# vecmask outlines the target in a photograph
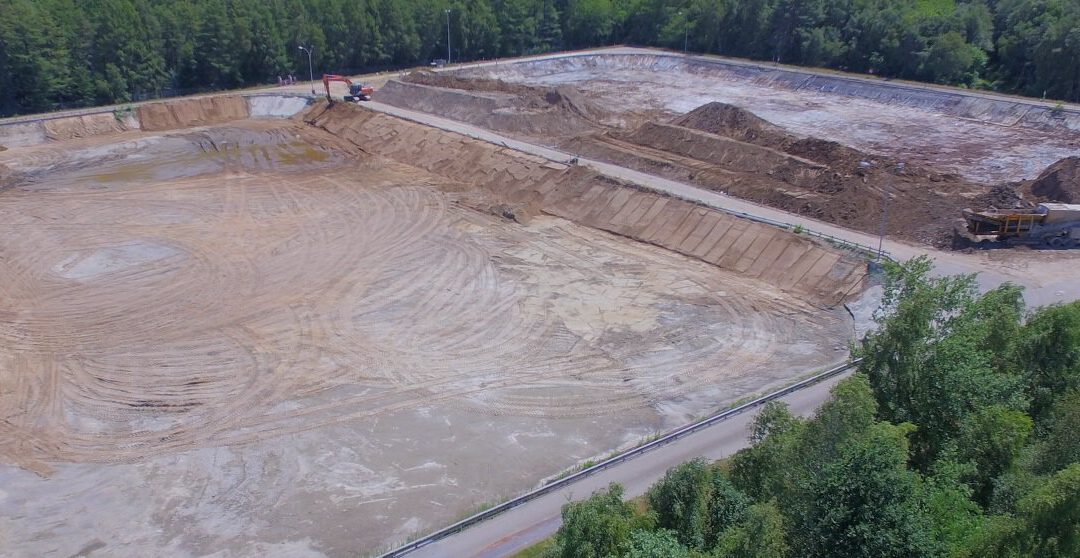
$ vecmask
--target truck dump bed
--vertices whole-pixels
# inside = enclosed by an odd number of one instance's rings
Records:
[[[1005,210],[991,209],[978,211],[966,208],[963,212],[969,234],[982,236],[995,235],[1000,239],[1013,238],[1045,241],[1053,246],[1074,245],[1080,244],[1080,204],[1043,203],[1030,210]]]
[[[1035,225],[1043,223],[1050,212],[1041,205],[1037,208],[1029,211],[1013,210],[1000,210],[994,209],[978,211],[967,209],[963,210],[963,216],[967,224],[968,231],[974,235],[1021,235],[1031,230]]]

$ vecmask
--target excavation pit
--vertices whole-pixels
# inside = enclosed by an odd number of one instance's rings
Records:
[[[112,130],[103,135],[5,150],[0,164],[18,174],[0,193],[0,461],[0,505],[6,549],[15,555],[73,555],[91,546],[111,555],[354,555],[444,525],[479,505],[515,495],[577,462],[612,451],[844,358],[851,323],[838,301],[863,284],[859,260],[792,234],[600,179],[583,171],[340,104],[286,120],[235,120],[242,110],[223,111],[210,127],[161,131]],[[502,205],[536,208],[521,223],[489,208]],[[187,121],[160,107],[150,114]]]

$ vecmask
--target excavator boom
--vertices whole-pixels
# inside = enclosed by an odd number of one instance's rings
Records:
[[[370,100],[374,90],[372,87],[355,83],[347,77],[339,75],[327,74],[323,74],[323,81],[326,92],[327,99],[333,103],[333,99],[330,90],[330,82],[345,82],[349,87],[349,95],[343,97],[344,101],[353,102],[366,101]]]

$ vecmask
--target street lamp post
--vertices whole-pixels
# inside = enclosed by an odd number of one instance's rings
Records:
[[[883,191],[883,202],[882,215],[879,233],[879,244],[877,252],[877,259],[880,260],[883,256],[883,242],[888,223],[889,213],[889,197],[896,175],[902,174],[906,166],[905,162],[899,162],[895,168],[895,175],[891,173]],[[858,166],[863,169],[867,169],[875,166],[873,162],[865,161],[861,161]]]
[[[450,15],[451,11],[448,7],[445,11],[446,17],[447,39],[447,65],[451,64],[451,54],[450,31]]]
[[[313,50],[313,46],[305,48],[303,45],[299,45],[299,50],[306,52],[308,57],[309,63],[309,78],[311,89],[312,96],[316,95],[313,77],[312,54]]]
[[[684,50],[683,48],[684,56],[688,51],[688,35],[689,23],[688,19],[684,21]]]
[[[684,18],[684,42],[683,55],[687,54],[688,48],[688,36],[689,22],[688,18]],[[679,17],[684,17],[684,13],[681,9],[678,13]]]

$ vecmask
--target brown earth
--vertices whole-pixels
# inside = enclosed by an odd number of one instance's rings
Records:
[[[528,219],[531,211],[540,211],[592,227],[656,245],[744,275],[789,292],[797,293],[814,304],[829,306],[837,304],[860,286],[866,269],[859,258],[825,248],[805,237],[706,208],[693,203],[642,190],[618,182],[581,167],[563,165],[438,130],[339,103],[329,106],[322,102],[309,112],[308,122],[336,136],[400,162],[416,165],[479,193],[479,201],[466,202],[484,211],[499,214],[514,220]]]
[[[476,79],[427,72],[408,74],[399,88],[390,82],[385,102],[470,123],[493,130],[554,142],[571,154],[608,162],[669,178],[876,235],[884,222],[889,236],[944,247],[952,244],[953,230],[963,208],[986,204],[987,187],[913,163],[897,174],[897,160],[870,154],[824,139],[796,136],[744,109],[724,103],[708,103],[667,123],[649,120],[638,126],[624,127],[633,117],[617,121],[577,91],[561,86],[553,89],[482,78]]]
[[[791,142],[791,136],[781,128],[759,117],[747,110],[725,103],[711,102],[696,109],[675,120],[673,124],[753,143],[763,143],[776,146]]]
[[[795,234],[604,179],[592,172],[340,103],[328,109],[314,106],[310,122],[257,120],[168,133],[129,132],[16,148],[0,153],[0,161],[35,179],[0,193],[0,464],[0,510],[5,554],[75,556],[96,550],[107,555],[351,556],[451,522],[482,501],[496,501],[527,489],[542,478],[823,366],[842,358],[851,323],[842,309],[820,310],[860,287],[866,263]]]
[[[110,112],[87,115],[68,118],[62,118],[46,120],[41,123],[49,140],[67,140],[121,132],[133,128],[130,123]]]
[[[1029,192],[1036,201],[1071,203],[1080,203],[1080,157],[1074,156],[1062,159],[1051,165],[1034,180],[1020,186],[1021,190]]]
[[[17,173],[5,165],[0,163],[0,192],[15,185],[17,178]],[[1,148],[0,151],[4,151]]]
[[[981,209],[985,208],[1004,209],[1031,209],[1035,204],[1046,202],[1069,203],[1080,203],[1080,157],[1073,156],[1064,158],[1050,165],[1036,179],[996,185],[986,194],[975,199],[970,207]]]
[[[215,96],[140,105],[137,110],[141,129],[148,131],[158,131],[216,124],[249,118],[248,104],[245,99],[239,96]]]
[[[478,92],[491,92],[508,93],[521,96],[525,98],[536,97],[538,92],[544,89],[521,84],[513,83],[497,79],[473,78],[463,78],[452,74],[413,71],[400,79],[402,81],[437,87]]]
[[[889,201],[887,230],[890,236],[941,246],[950,245],[955,218],[984,188],[954,176],[909,164],[898,174],[896,161],[858,151],[835,142],[812,138],[799,138],[741,108],[711,102],[675,120],[673,124],[650,122],[630,131],[614,131],[571,139],[562,145],[571,152],[652,173],[865,232],[878,233],[885,217],[884,204],[887,195]]]
[[[427,72],[413,72],[398,80],[389,81],[376,95],[376,100],[476,124],[498,131],[537,137],[556,135],[574,135],[598,129],[611,114],[587,98],[573,86],[537,87],[510,83],[499,80],[462,78],[452,75]]]

